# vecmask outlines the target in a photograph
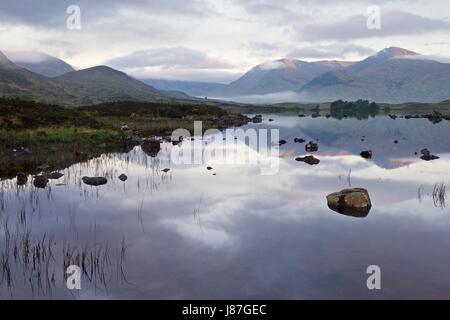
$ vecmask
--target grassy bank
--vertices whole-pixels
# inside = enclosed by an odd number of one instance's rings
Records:
[[[232,126],[239,126],[246,123],[249,119],[241,114],[215,106],[200,104],[184,104],[174,103],[170,104],[127,102],[115,102],[80,108],[78,109],[91,117],[100,123],[107,127],[118,128],[124,123],[133,131],[138,131],[145,135],[170,135],[173,130],[181,128],[193,130],[194,121],[202,121],[203,129],[214,128],[221,129]]]
[[[0,130],[0,143],[4,145],[10,145],[13,147],[18,145],[23,146],[31,146],[46,143],[91,143],[112,142],[120,140],[123,136],[122,132],[108,129],[74,128],[56,127],[39,127],[41,128],[18,130]]]
[[[29,100],[0,98],[0,178],[13,177],[19,172],[38,173],[41,164],[47,164],[54,170],[62,169],[76,162],[84,161],[108,152],[121,152],[128,151],[135,145],[137,138],[155,135],[170,135],[173,130],[180,128],[192,130],[194,121],[202,121],[204,130],[211,128],[224,128],[232,126],[239,126],[247,122],[248,118],[240,114],[224,110],[216,106],[202,104],[160,103],[118,102],[71,109],[55,105],[37,103]],[[129,131],[122,131],[120,127],[124,122],[129,127]]]

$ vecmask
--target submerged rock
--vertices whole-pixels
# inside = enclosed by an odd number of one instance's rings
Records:
[[[159,153],[160,149],[161,151],[160,142],[156,140],[145,140],[141,146],[143,151],[148,155],[152,157],[157,157],[155,156]]]
[[[40,175],[42,176],[35,176],[33,182],[34,186],[38,188],[45,188],[47,185],[49,181],[46,176]]]
[[[303,157],[298,157],[294,160],[299,161],[301,161],[306,163],[310,165],[316,165],[320,163],[320,160],[311,155]]]
[[[64,174],[57,172],[53,172],[45,175],[48,179],[55,180],[56,180],[62,177],[63,175],[64,177]]]
[[[314,143],[311,140],[309,143],[305,145],[305,151],[308,152],[314,152],[318,151],[318,144]]]
[[[21,186],[26,184],[28,182],[28,178],[26,174],[22,172],[19,172],[17,175],[17,185]]]
[[[337,192],[327,195],[327,203],[329,208],[334,211],[342,214],[357,217],[366,217],[372,207],[370,197],[367,190],[363,188],[351,188],[349,189],[345,189],[339,192]]]
[[[423,155],[420,157],[422,160],[429,161],[435,160],[440,158],[440,157],[433,155],[427,148],[423,149],[419,152]]]
[[[363,151],[360,153],[361,157],[365,158],[366,159],[371,159],[373,154],[372,150],[366,150],[368,151]]]
[[[122,174],[117,178],[123,182],[125,182],[128,178],[128,176],[124,174]]]
[[[85,184],[93,186],[98,186],[107,184],[108,180],[106,178],[102,177],[89,177],[85,176],[81,178],[83,179],[82,180]]]

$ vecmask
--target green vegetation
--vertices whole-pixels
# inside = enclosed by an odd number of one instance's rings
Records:
[[[345,117],[354,117],[358,119],[366,119],[370,117],[368,116],[375,117],[379,113],[380,109],[379,105],[374,102],[370,102],[366,100],[348,101],[339,100],[331,103],[330,108],[330,112],[332,117],[336,118],[341,119]]]
[[[40,127],[35,129],[15,130],[0,130],[0,142],[11,147],[18,146],[27,146],[48,143],[71,143],[75,142],[80,143],[118,142],[123,137],[122,133],[114,130],[102,129],[78,128],[44,127]]]
[[[117,141],[124,134],[114,129],[108,127],[82,112],[54,105],[49,105],[16,98],[12,99],[0,98],[0,144],[5,147],[29,146],[44,143],[98,142],[106,142]]]
[[[214,128],[220,129],[232,126],[239,126],[248,122],[248,118],[240,114],[225,110],[219,107],[203,104],[157,103],[127,102],[114,102],[85,107],[81,107],[76,109],[83,112],[104,125],[110,127],[119,128],[122,123],[126,123],[131,130],[140,132],[144,135],[150,135],[154,134],[169,135],[174,129],[183,128],[193,130],[193,121],[202,121],[203,129]]]

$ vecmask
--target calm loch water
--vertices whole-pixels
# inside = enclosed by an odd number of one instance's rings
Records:
[[[51,181],[47,189],[37,189],[31,184],[18,188],[15,179],[1,181],[0,239],[1,245],[0,295],[1,299],[22,298],[107,299],[123,298],[152,299],[253,299],[450,298],[450,209],[443,200],[432,196],[435,185],[450,185],[450,122],[432,123],[425,119],[392,119],[382,116],[366,120],[313,118],[270,115],[260,124],[249,125],[245,128],[277,128],[288,143],[280,147],[279,172],[265,177],[255,165],[210,164],[213,170],[207,170],[206,165],[172,165],[168,159],[172,144],[163,144],[161,152],[153,159],[137,147],[127,154],[107,154],[88,162],[75,164],[61,172],[65,176]],[[356,218],[338,214],[327,207],[326,195],[350,186],[368,188],[373,206],[367,218]],[[314,166],[294,160],[296,156],[305,155],[304,144],[293,143],[295,137],[318,141],[319,150],[313,154],[322,161]],[[71,264],[83,264],[81,290],[71,291],[66,288],[64,267]],[[366,267],[377,264],[381,269],[381,290],[369,291],[366,286]],[[107,185],[92,187],[81,183],[82,176],[104,176],[109,179]],[[415,153],[426,147],[441,159],[424,162]],[[374,153],[372,160],[363,159],[358,153],[370,149]],[[129,177],[124,183],[117,178],[123,172]],[[248,148],[243,141],[236,141],[242,150]]]

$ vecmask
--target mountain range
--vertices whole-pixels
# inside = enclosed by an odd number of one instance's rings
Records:
[[[8,57],[0,52],[0,94],[28,96],[41,101],[70,105],[82,105],[121,100],[153,101],[166,98],[177,99],[194,99],[190,96],[214,98],[239,101],[240,97],[263,97],[267,95],[289,93],[289,102],[325,102],[340,99],[349,100],[364,99],[379,102],[393,103],[412,102],[437,102],[450,99],[450,64],[436,61],[409,50],[395,47],[389,47],[360,61],[306,61],[284,58],[261,64],[254,67],[238,79],[228,84],[188,81],[181,81],[154,79],[135,79],[124,73],[105,66],[99,66],[81,70],[77,70],[62,60],[48,55],[29,52],[7,52]]]
[[[289,102],[325,102],[340,99],[348,100],[365,99],[373,101],[391,103],[414,102],[439,102],[450,98],[450,64],[432,60],[412,51],[395,47],[389,47],[361,61],[321,61],[309,62],[292,59],[281,59],[258,65],[254,67],[237,80],[227,84],[210,84],[202,86],[197,82],[193,88],[188,81],[184,83],[185,92],[197,96],[205,96],[237,100],[246,96],[258,96],[278,93],[281,99],[295,97],[295,101]],[[164,89],[172,89],[170,80],[164,83]],[[281,94],[286,92],[295,93],[288,95]],[[152,82],[158,88],[158,82]]]
[[[105,66],[100,66],[76,71],[71,70],[61,75],[54,77],[45,76],[44,74],[54,74],[58,73],[56,69],[60,71],[61,63],[53,64],[56,68],[50,71],[46,68],[44,72],[43,66],[38,63],[34,63],[30,69],[35,70],[35,72],[19,66],[11,61],[7,56],[0,52],[0,95],[28,97],[43,102],[71,106],[76,106],[94,104],[105,102],[130,100],[137,101],[155,101],[169,97],[169,96],[142,82],[130,77],[124,73]],[[48,61],[41,61],[45,66],[49,66]],[[37,73],[39,69],[43,74]]]

